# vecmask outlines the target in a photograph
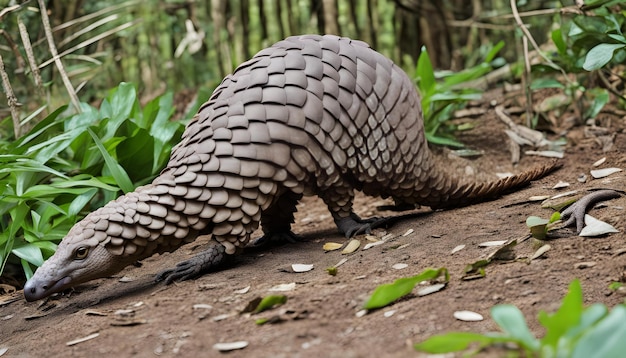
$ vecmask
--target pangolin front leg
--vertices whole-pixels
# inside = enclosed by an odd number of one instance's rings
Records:
[[[215,241],[211,241],[208,248],[190,259],[178,263],[175,267],[161,271],[156,275],[155,280],[157,282],[165,281],[165,284],[170,284],[175,281],[182,281],[194,278],[204,273],[212,271],[216,269],[223,264],[227,256],[225,247],[221,244]]]

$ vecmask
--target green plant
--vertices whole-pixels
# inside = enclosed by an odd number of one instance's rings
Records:
[[[595,118],[609,101],[609,90],[591,85],[592,79],[599,77],[606,85],[607,81],[602,73],[598,71],[612,65],[623,63],[626,59],[626,39],[623,30],[626,25],[624,10],[619,9],[625,2],[614,0],[587,1],[583,8],[584,13],[577,14],[570,18],[569,15],[560,15],[557,19],[561,24],[551,32],[551,38],[555,46],[555,50],[550,57],[553,62],[546,64],[538,64],[533,66],[533,73],[540,75],[531,83],[531,91],[543,88],[556,88],[562,90],[568,99],[559,105],[565,107],[572,104],[576,106],[582,119]],[[597,72],[597,76],[589,76],[589,71]]]
[[[445,353],[467,350],[473,343],[478,343],[479,350],[485,347],[505,343],[513,344],[528,357],[534,356],[547,358],[556,357],[571,357],[575,358],[594,357],[622,357],[626,346],[626,325],[623,324],[626,319],[626,304],[617,305],[609,312],[608,308],[601,304],[594,304],[585,308],[579,280],[574,280],[570,285],[568,294],[564,298],[558,311],[552,314],[541,311],[538,318],[546,332],[543,338],[537,339],[530,331],[520,310],[512,305],[497,305],[492,308],[491,315],[503,332],[490,334],[482,334],[467,332],[456,332],[435,336],[415,345],[415,349],[431,353]]]
[[[483,62],[477,65],[456,73],[450,72],[434,72],[427,50],[423,48],[418,60],[414,75],[421,97],[426,137],[428,141],[436,144],[463,147],[463,145],[452,138],[450,133],[459,128],[449,123],[455,111],[465,106],[468,101],[480,99],[482,91],[472,88],[463,88],[463,84],[479,78],[493,69],[494,58],[504,45],[503,41],[499,42],[488,51]]]
[[[33,274],[31,265],[38,266],[55,251],[57,243],[75,222],[94,209],[117,197],[121,192],[133,191],[136,186],[148,183],[166,164],[171,149],[182,133],[183,123],[169,121],[173,111],[173,94],[166,94],[151,101],[141,110],[134,85],[123,83],[112,91],[102,103],[99,110],[86,104],[81,104],[82,113],[68,116],[64,115],[66,107],[61,107],[49,115],[28,133],[13,143],[1,143],[4,155],[0,155],[0,185],[3,189],[0,199],[0,274],[9,260],[19,258],[27,278]]]
[[[449,280],[449,274],[447,269],[445,268],[434,269],[430,268],[415,276],[398,279],[392,283],[388,284],[384,284],[377,287],[367,301],[364,303],[363,308],[369,310],[384,307],[411,293],[414,288],[418,283],[429,280],[433,280],[443,276],[443,279],[446,284]]]
[[[544,219],[540,217],[534,216],[529,216],[526,221],[526,225],[529,227],[532,237],[540,240],[544,240],[550,228],[550,224],[554,223],[560,220],[561,217],[559,212],[556,212],[551,215],[550,219]]]

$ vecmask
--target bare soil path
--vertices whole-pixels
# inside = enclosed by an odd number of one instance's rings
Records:
[[[488,310],[495,304],[507,303],[517,305],[524,313],[533,332],[542,334],[536,318],[540,310],[551,312],[557,309],[571,281],[577,277],[581,280],[586,304],[598,302],[612,306],[624,301],[624,297],[608,289],[609,282],[625,280],[626,262],[625,217],[626,197],[613,200],[604,207],[592,210],[592,215],[615,226],[621,233],[599,238],[582,238],[569,231],[565,237],[549,241],[552,249],[541,258],[528,263],[524,259],[488,265],[485,278],[467,281],[460,280],[465,266],[486,256],[495,249],[477,247],[480,242],[526,237],[528,230],[524,222],[529,215],[548,217],[553,211],[541,208],[539,203],[524,203],[530,196],[557,194],[551,187],[560,180],[572,184],[566,190],[584,190],[597,187],[625,189],[626,175],[623,171],[601,180],[576,181],[580,174],[587,174],[596,160],[607,157],[604,167],[626,167],[626,136],[623,132],[625,117],[608,113],[600,115],[599,122],[615,134],[613,148],[606,153],[583,126],[571,130],[562,169],[528,187],[494,201],[448,211],[432,212],[425,208],[404,218],[386,230],[394,239],[368,250],[342,256],[339,251],[325,253],[321,247],[327,242],[346,242],[335,230],[329,214],[321,201],[315,198],[305,198],[299,207],[293,231],[304,235],[304,242],[247,251],[222,271],[205,275],[195,280],[165,286],[151,282],[155,273],[186,258],[202,246],[202,239],[173,253],[146,259],[141,267],[130,267],[115,277],[99,280],[80,286],[70,295],[56,297],[45,302],[26,303],[17,291],[18,300],[0,306],[0,351],[6,349],[5,357],[182,356],[218,357],[224,354],[212,349],[216,342],[249,341],[247,348],[225,354],[229,357],[400,357],[422,356],[411,345],[432,335],[455,330],[481,332],[496,330]],[[518,172],[542,162],[544,158],[524,156],[519,166],[510,165],[505,128],[486,101],[482,106],[489,109],[475,128],[460,134],[459,139],[471,148],[484,151],[484,155],[474,160],[451,158],[451,164],[463,171],[470,166],[483,179],[495,179],[495,172]],[[423,297],[411,295],[390,306],[358,318],[355,314],[376,286],[419,273],[429,267],[447,267],[452,277],[445,290]],[[286,305],[255,315],[238,313],[255,297],[268,295],[270,287],[295,282],[295,289],[284,293],[288,298]],[[385,201],[359,196],[355,207],[361,216],[380,215],[375,208]],[[461,322],[452,317],[456,310],[471,310],[486,316],[482,322]],[[516,257],[529,257],[536,249],[532,240],[526,240],[515,247]],[[314,264],[314,270],[303,273],[289,272],[292,263]],[[332,277],[324,270],[346,257],[347,261]],[[280,322],[262,325],[255,325],[255,319],[280,317]],[[67,342],[96,334],[95,338],[69,346]],[[451,250],[461,243],[466,247],[451,255]],[[398,270],[391,267],[404,262],[408,267]],[[497,90],[490,98],[500,98]]]

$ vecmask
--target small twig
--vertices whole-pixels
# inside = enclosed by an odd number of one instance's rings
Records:
[[[25,62],[22,55],[19,50],[18,45],[14,42],[9,33],[2,29],[0,29],[0,33],[5,39],[12,51],[16,60],[16,63],[17,67],[15,71],[15,73],[20,73],[24,72]]]
[[[3,87],[7,98],[7,102],[9,106],[14,128],[14,133],[16,140],[20,135],[20,122],[19,113],[17,109],[18,103],[16,98],[14,95],[7,73],[6,73],[4,64],[1,54],[0,57],[0,76],[2,80]]]
[[[41,69],[63,57],[83,47],[85,47],[106,37],[128,28],[135,25],[141,21],[141,19],[137,19],[132,21],[118,26],[82,42],[68,49],[46,61],[39,65],[40,70]]]
[[[532,77],[530,59],[528,49],[528,39],[524,36],[522,40],[524,59],[524,70],[522,78],[523,85],[526,98],[526,104],[525,108],[526,116],[526,127],[532,128],[533,107],[533,103],[531,91],[531,87]]]
[[[613,86],[611,84],[602,71],[597,71],[597,73],[601,81],[607,89],[610,92],[622,100],[626,101],[626,97],[621,93]]]
[[[41,17],[44,30],[48,43],[51,54],[59,71],[60,75],[65,86],[71,101],[77,112],[79,113],[81,112],[80,105],[77,95],[70,80],[65,70],[62,62],[58,55],[58,52],[54,40],[47,11],[44,0],[38,0],[39,5],[41,13]]]
[[[546,62],[555,68],[559,69],[567,81],[571,84],[571,81],[564,70],[543,53],[538,45],[523,22],[522,21],[516,5],[516,0],[510,0],[512,11],[513,16],[518,26],[536,51],[539,56],[543,58]]]
[[[34,81],[38,92],[39,97],[43,100],[45,99],[45,92],[43,87],[43,83],[39,69],[36,62],[28,32],[23,22],[19,16],[18,18],[18,26],[20,33],[25,52],[32,72]]]

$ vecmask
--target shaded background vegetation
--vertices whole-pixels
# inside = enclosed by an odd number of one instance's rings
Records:
[[[106,91],[123,81],[138,84],[141,95],[150,98],[167,90],[177,91],[205,86],[211,89],[236,66],[261,49],[289,35],[308,33],[332,33],[363,40],[408,69],[413,67],[422,46],[427,46],[434,68],[458,70],[472,65],[481,57],[481,47],[504,40],[507,45],[501,54],[508,60],[517,60],[520,55],[516,42],[518,37],[508,1],[428,0],[216,0],[194,1],[187,0],[107,1],[46,1],[55,42],[71,81],[83,101],[91,101],[104,97]],[[18,102],[24,105],[26,113],[48,102],[51,109],[67,102],[66,91],[52,62],[36,1],[0,3],[0,50]],[[573,1],[535,1],[519,2],[519,10],[525,12],[548,8],[543,12],[530,12],[527,18],[539,43],[545,42],[557,7],[573,5]],[[24,23],[44,84],[44,91],[37,91],[18,28],[18,20]],[[0,98],[0,118],[8,115],[5,98]]]

